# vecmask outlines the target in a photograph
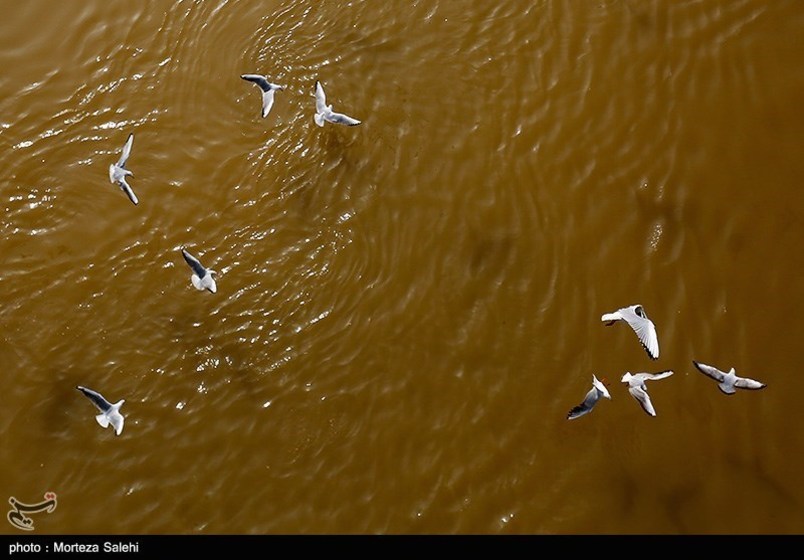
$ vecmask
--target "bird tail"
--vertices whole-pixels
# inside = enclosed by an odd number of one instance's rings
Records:
[[[602,315],[601,320],[604,322],[608,323],[612,323],[620,319],[620,316],[616,313],[610,313]]]
[[[319,127],[323,127],[324,125],[324,118],[323,113],[317,113],[314,117],[315,122]]]
[[[736,393],[736,389],[735,389],[734,385],[727,383],[719,383],[718,386],[723,393],[730,395]]]
[[[95,418],[99,425],[103,428],[105,428],[109,426],[109,419],[107,415],[105,414],[98,414]]]

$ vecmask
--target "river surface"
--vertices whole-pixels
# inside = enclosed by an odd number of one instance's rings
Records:
[[[797,0],[671,0],[107,1],[1,0],[0,51],[0,500],[39,501],[48,490],[59,496],[55,512],[32,514],[38,533],[284,533],[415,534],[804,533],[804,476],[801,347],[804,342],[804,4]],[[659,332],[660,358],[651,361],[626,323],[605,327],[600,315],[640,302]],[[727,396],[693,367],[692,359],[761,380],[768,388]],[[85,385],[124,405],[125,427],[120,437],[94,422],[95,409],[74,387]],[[647,416],[619,380],[624,373],[672,369],[674,376],[647,384],[658,416]],[[356,127],[314,125],[314,81],[321,80],[333,108],[363,121]],[[136,135],[128,165],[140,204],[135,207],[107,176],[130,132]],[[216,294],[194,290],[182,245],[219,273]],[[576,421],[565,417],[589,390],[593,373],[606,380],[611,397]],[[260,91],[238,76],[257,72],[284,86],[267,118],[260,117]],[[21,534],[6,522],[0,532]]]

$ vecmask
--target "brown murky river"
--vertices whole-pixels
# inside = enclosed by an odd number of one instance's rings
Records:
[[[38,501],[47,490],[58,493],[58,509],[35,517],[37,533],[804,533],[804,474],[801,359],[804,271],[804,3],[794,0],[339,1],[67,2],[2,0],[0,46],[0,361],[1,500]],[[600,315],[634,303],[641,303],[658,331],[661,355],[651,362],[628,325],[604,326]],[[727,396],[691,365],[694,359],[761,380],[768,388]],[[125,429],[119,437],[94,422],[95,408],[74,386],[92,387],[113,402],[124,398]],[[647,385],[658,415],[649,418],[619,380],[624,373],[668,370],[675,375]],[[313,86],[320,79],[334,108],[364,121],[358,127],[315,126]],[[107,177],[129,133],[136,135],[129,163],[137,207]],[[218,293],[196,292],[179,248],[185,246],[218,274]],[[565,417],[590,388],[592,374],[606,378],[612,398],[575,421]],[[260,91],[239,76],[253,71],[283,85],[267,118],[260,117]]]

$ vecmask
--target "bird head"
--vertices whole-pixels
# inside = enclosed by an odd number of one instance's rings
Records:
[[[604,377],[602,381],[599,381],[593,373],[593,386],[600,392],[602,396],[606,398],[611,399],[611,397],[606,386]]]

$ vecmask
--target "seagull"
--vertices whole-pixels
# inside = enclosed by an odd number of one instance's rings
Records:
[[[605,385],[597,379],[593,374],[592,388],[586,395],[583,402],[570,410],[567,416],[567,419],[571,420],[579,417],[591,412],[593,408],[601,396],[611,400],[611,397]]]
[[[197,258],[190,254],[186,249],[182,247],[181,251],[184,258],[193,271],[191,281],[194,287],[200,291],[207,290],[214,294],[217,289],[214,277],[218,272],[204,267]]]
[[[269,82],[266,76],[255,74],[244,74],[239,77],[245,80],[252,82],[262,90],[262,117],[265,118],[269,113],[272,107],[274,100],[274,92],[277,90],[284,90],[284,86],[282,86]]]
[[[611,313],[604,314],[601,319],[609,326],[619,320],[623,320],[627,322],[635,332],[650,358],[654,360],[658,359],[659,355],[659,347],[657,335],[654,323],[646,316],[644,308],[638,304],[623,308]]]
[[[133,133],[130,133],[126,142],[123,147],[122,153],[116,164],[109,165],[109,176],[111,184],[117,183],[121,189],[136,206],[138,203],[138,199],[126,180],[126,176],[133,176],[133,172],[124,167],[130,155],[133,142]]]
[[[734,394],[738,388],[754,390],[758,390],[766,387],[766,384],[760,382],[749,378],[738,377],[733,366],[728,373],[711,366],[693,360],[693,364],[700,372],[717,381],[719,389],[726,394]]]
[[[639,403],[648,415],[653,416],[657,416],[647,391],[645,381],[650,380],[659,380],[673,375],[674,371],[668,370],[653,374],[647,373],[642,373],[632,374],[626,371],[621,380],[623,383],[627,383],[629,392]]]
[[[102,428],[107,428],[111,423],[117,436],[121,434],[124,424],[124,418],[119,411],[125,400],[121,400],[114,404],[112,404],[108,401],[99,393],[90,389],[80,386],[76,386],[78,390],[91,400],[94,405],[102,412],[95,416],[96,420]]]
[[[315,82],[316,114],[314,117],[315,123],[320,127],[324,127],[324,121],[336,124],[344,124],[350,126],[355,126],[361,124],[361,121],[340,113],[333,112],[332,105],[327,105],[324,91],[319,81]]]

